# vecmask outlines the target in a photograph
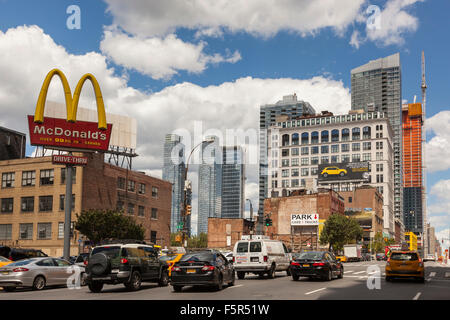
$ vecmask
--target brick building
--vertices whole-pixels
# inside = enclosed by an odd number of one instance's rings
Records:
[[[19,159],[25,157],[26,135],[22,133],[9,129],[0,126],[0,160]]]
[[[289,247],[293,249],[293,251],[298,252],[303,249],[312,248],[320,248],[318,241],[320,226],[291,226],[291,214],[319,214],[319,224],[323,224],[329,217],[332,213],[338,213],[343,215],[345,210],[344,204],[344,200],[336,191],[319,188],[316,193],[308,192],[304,190],[296,190],[292,192],[290,196],[282,197],[274,197],[264,200],[264,216],[269,216],[272,221],[272,226],[264,227],[264,234],[268,235],[272,238],[281,240]]]
[[[247,219],[237,218],[208,218],[208,248],[215,248],[220,249],[231,250],[234,248],[234,244],[239,240],[240,240],[242,235],[249,235],[251,227],[253,223]]]
[[[18,247],[41,249],[52,256],[61,256],[63,249],[65,181],[65,167],[60,165],[53,165],[50,157],[30,158],[0,161],[0,174],[2,181],[0,192],[0,244]],[[145,227],[145,240],[163,245],[170,245],[171,184],[166,181],[148,176],[143,173],[124,169],[104,162],[103,155],[93,154],[87,154],[89,159],[87,167],[76,167],[73,184],[73,195],[74,201],[72,215],[72,221],[76,220],[76,213],[89,209],[106,209],[123,208],[125,213],[131,215]],[[77,254],[81,248],[78,243],[78,239],[82,239],[81,235],[75,229],[71,242],[71,255]]]

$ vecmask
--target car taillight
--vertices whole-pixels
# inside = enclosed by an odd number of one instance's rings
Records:
[[[14,269],[13,268],[13,272],[22,272],[29,271],[29,269],[21,267],[19,267]]]
[[[291,266],[300,266],[300,263],[294,262],[295,261],[291,262]]]
[[[212,271],[216,268],[213,266],[205,266],[200,270],[205,271]]]
[[[120,261],[121,264],[125,264],[129,262],[128,261],[126,258],[122,258]]]
[[[234,264],[235,262],[235,257],[233,255],[232,260]]]
[[[263,258],[264,262],[267,262],[268,260],[268,256],[264,256]]]
[[[321,262],[317,263],[313,263],[313,266],[325,266],[325,263]]]
[[[86,260],[83,262],[86,267],[88,264],[88,260]]]
[[[174,266],[172,269],[172,271],[178,272],[181,271],[181,268],[177,266]]]

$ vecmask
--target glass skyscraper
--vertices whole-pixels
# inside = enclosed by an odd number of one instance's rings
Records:
[[[259,145],[260,150],[259,157],[259,208],[258,206],[259,223],[256,227],[256,231],[258,234],[262,234],[263,227],[262,223],[263,221],[264,199],[268,197],[268,176],[267,178],[268,167],[267,158],[268,160],[267,130],[270,126],[276,123],[276,117],[282,115],[286,115],[290,117],[298,117],[306,115],[315,115],[315,109],[307,102],[297,100],[297,96],[295,93],[292,95],[283,96],[283,99],[274,104],[261,105],[260,110],[260,122]]]
[[[238,146],[232,146],[230,147],[223,147],[222,181],[222,194],[221,201],[222,203],[221,218],[243,218],[244,207],[245,203],[244,195],[245,177],[244,154],[243,149]]]
[[[208,232],[208,217],[220,217],[221,206],[222,182],[222,149],[219,144],[219,138],[215,136],[210,136],[205,139],[212,142],[203,142],[201,148],[202,156],[202,160],[199,166],[198,197],[198,222],[197,234]]]
[[[181,137],[175,134],[167,134],[165,138],[164,149],[163,172],[162,177],[163,179],[172,183],[172,194],[171,217],[171,232],[173,233],[177,232],[177,227],[180,222],[182,222],[181,213],[182,202],[184,201],[184,179],[185,165],[184,152],[185,146],[181,142]],[[188,226],[188,230],[190,230],[190,226]]]
[[[402,176],[402,97],[400,55],[397,53],[388,57],[370,61],[366,64],[351,70],[351,110],[363,109],[366,111],[377,111],[387,113],[389,119],[394,132],[393,138],[394,166],[394,215],[402,221],[403,219],[403,212],[402,203],[403,197]],[[394,229],[392,225],[391,230]]]

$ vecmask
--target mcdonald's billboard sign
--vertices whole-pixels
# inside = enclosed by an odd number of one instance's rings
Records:
[[[35,115],[29,115],[28,117],[30,140],[31,145],[39,145],[63,150],[106,151],[108,150],[111,134],[112,124],[107,124],[104,104],[99,84],[96,79],[92,74],[86,74],[82,76],[77,85],[73,97],[67,80],[64,74],[58,69],[53,69],[47,75],[42,86],[36,106]],[[67,120],[56,118],[44,117],[44,111],[48,88],[54,75],[59,76],[63,86],[66,104]],[[98,122],[77,121],[76,118],[79,99],[83,85],[86,80],[90,80],[93,86],[97,104]]]

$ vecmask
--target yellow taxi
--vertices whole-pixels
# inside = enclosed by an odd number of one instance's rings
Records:
[[[2,267],[7,265],[13,262],[13,261],[10,260],[2,256],[0,256],[0,267]]]
[[[338,259],[342,262],[347,262],[347,257],[344,255],[343,255],[336,256],[336,259]]]
[[[343,176],[347,174],[347,170],[345,169],[341,169],[337,167],[327,167],[322,170],[321,174],[323,177],[327,177],[329,175],[336,175]]]
[[[391,251],[391,252],[387,261],[385,270],[386,276],[386,281],[389,281],[394,278],[414,278],[423,283],[425,280],[424,274],[425,274],[424,264],[416,251]]]
[[[175,263],[179,261],[184,254],[185,253],[169,253],[165,255],[160,257],[160,260],[166,262],[168,266],[168,273],[169,277],[171,276],[171,272],[173,267]]]

